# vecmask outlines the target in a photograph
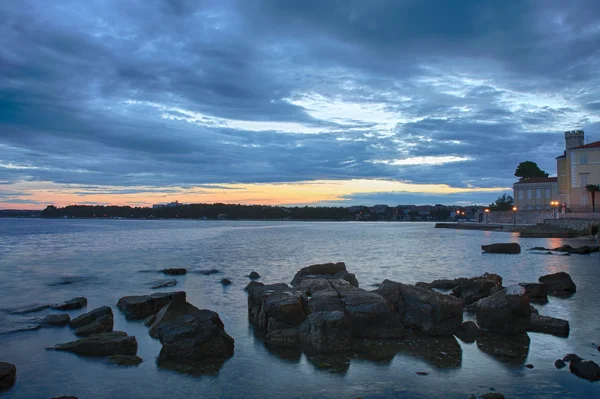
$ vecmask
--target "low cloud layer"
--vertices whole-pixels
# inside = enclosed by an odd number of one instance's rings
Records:
[[[231,196],[224,187],[320,181],[361,181],[365,185],[341,194],[344,203],[410,201],[416,191],[372,192],[368,182],[385,181],[422,185],[445,185],[453,189],[445,193],[430,193],[431,202],[489,202],[513,182],[516,164],[531,159],[553,174],[556,156],[564,150],[563,130],[584,129],[589,140],[600,140],[600,46],[600,5],[595,1],[462,1],[458,4],[442,1],[236,1],[38,1],[2,2],[0,10],[4,22],[0,28],[0,184],[0,207],[47,204],[54,198],[38,188],[51,186],[58,191],[91,186],[116,201],[128,194],[127,200],[144,204],[145,189],[168,195],[220,185],[224,201]],[[315,193],[301,196],[304,202],[328,202]],[[98,201],[90,194],[78,195],[79,203]],[[487,188],[469,197],[464,188]]]

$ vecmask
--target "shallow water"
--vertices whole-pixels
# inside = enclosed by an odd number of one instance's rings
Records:
[[[58,302],[78,296],[88,297],[88,310],[104,305],[113,306],[116,329],[138,337],[139,354],[145,361],[139,367],[120,368],[104,362],[67,353],[43,350],[47,346],[75,339],[68,327],[31,331],[0,335],[0,360],[16,364],[18,371],[17,384],[9,391],[0,391],[1,398],[48,398],[60,395],[75,395],[81,398],[177,397],[232,398],[262,397],[267,398],[346,398],[429,397],[462,398],[486,392],[492,387],[510,398],[600,398],[600,383],[591,383],[554,367],[554,361],[571,352],[600,363],[600,354],[592,344],[600,344],[599,304],[600,254],[564,256],[538,254],[526,251],[519,255],[484,255],[479,248],[484,243],[518,241],[525,248],[536,246],[554,247],[563,244],[563,239],[522,239],[507,233],[435,229],[428,223],[165,221],[0,219],[0,309],[11,309],[29,305]],[[541,275],[562,271],[570,273],[578,288],[577,294],[567,299],[550,298],[549,304],[537,306],[541,314],[568,319],[572,327],[569,339],[529,332],[530,345],[521,362],[509,362],[480,350],[476,344],[442,340],[430,344],[433,349],[423,353],[423,344],[403,343],[396,348],[346,359],[317,358],[294,352],[278,353],[264,346],[248,326],[245,287],[249,280],[245,276],[255,269],[266,283],[289,282],[298,269],[313,263],[344,261],[366,290],[386,278],[407,283],[477,275],[492,271],[503,276],[505,285],[536,280]],[[155,360],[161,347],[140,322],[128,322],[114,306],[121,296],[185,289],[192,304],[219,312],[229,334],[236,340],[235,355],[225,362],[217,375],[188,375],[158,367]],[[154,271],[168,267],[186,267],[191,273],[175,277],[178,286],[152,291],[149,284],[166,277]],[[30,318],[52,313],[48,310],[16,317],[0,310],[0,330],[26,325]],[[222,273],[205,276],[194,271],[216,268]],[[225,288],[218,282],[225,276],[234,283]],[[526,362],[535,365],[534,370],[523,367]],[[72,317],[86,310],[70,311]],[[424,371],[430,373],[422,377],[414,373]]]

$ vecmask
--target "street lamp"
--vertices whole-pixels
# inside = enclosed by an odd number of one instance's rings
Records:
[[[488,224],[488,215],[490,211],[490,210],[486,208],[485,210],[484,208],[485,216],[485,223]]]
[[[551,201],[550,204],[552,208],[553,212],[553,219],[556,219],[556,210],[559,204],[559,202],[557,201]]]
[[[519,209],[515,206],[514,205],[512,209],[513,213],[513,224],[516,225],[516,211]]]

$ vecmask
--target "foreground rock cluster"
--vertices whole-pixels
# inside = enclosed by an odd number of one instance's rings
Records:
[[[526,332],[537,332],[565,336],[569,334],[569,321],[540,315],[530,303],[547,301],[547,294],[561,295],[566,292],[574,292],[576,288],[567,273],[559,273],[541,277],[539,282],[502,287],[502,277],[495,274],[485,274],[479,277],[441,280],[413,285],[386,280],[373,292],[361,289],[355,275],[347,271],[344,263],[329,263],[309,266],[297,272],[290,285],[282,283],[265,285],[254,281],[247,285],[249,319],[255,330],[271,346],[290,347],[325,353],[352,351],[365,340],[401,340],[406,336],[457,337],[468,342],[477,341],[480,348],[495,355],[524,360],[522,348],[528,348],[529,342]],[[474,313],[477,321],[463,321],[463,311]],[[503,336],[510,336],[510,342],[507,346]],[[450,290],[449,295],[435,290]]]

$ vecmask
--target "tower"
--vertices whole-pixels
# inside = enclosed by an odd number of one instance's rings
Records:
[[[570,149],[584,145],[584,131],[582,130],[572,130],[574,131],[569,131],[565,132],[565,134],[566,150],[570,150]]]

